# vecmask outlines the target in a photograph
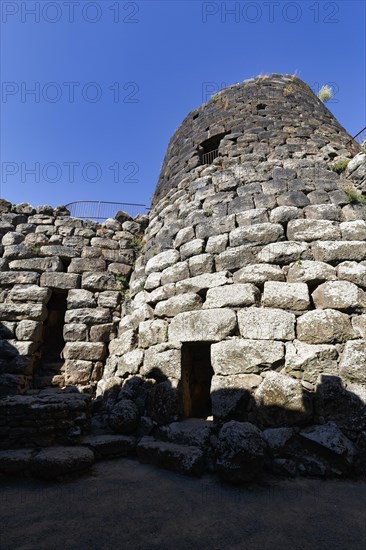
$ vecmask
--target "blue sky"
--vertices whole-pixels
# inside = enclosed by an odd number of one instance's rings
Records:
[[[335,2],[306,0],[298,2],[270,1],[246,2],[156,1],[152,0],[132,2],[115,0],[83,1],[0,1],[1,9],[1,196],[15,203],[26,201],[32,204],[63,204],[76,200],[102,200],[150,204],[169,139],[187,114],[205,101],[220,88],[263,73],[296,73],[316,91],[326,82],[334,88],[334,100],[326,105],[350,133],[355,134],[365,126],[365,2],[348,0]]]

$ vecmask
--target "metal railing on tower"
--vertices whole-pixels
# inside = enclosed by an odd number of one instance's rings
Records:
[[[108,218],[114,218],[118,211],[122,210],[128,213],[133,218],[140,214],[147,215],[150,210],[143,204],[114,202],[106,201],[100,201],[86,200],[84,201],[74,201],[67,204],[66,207],[70,212],[71,216],[83,219],[95,220],[96,221],[104,220]]]

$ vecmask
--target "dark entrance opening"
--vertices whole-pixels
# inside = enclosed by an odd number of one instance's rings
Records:
[[[183,415],[187,417],[206,418],[211,415],[212,411],[210,391],[212,377],[214,373],[211,365],[210,350],[210,343],[184,343],[182,347],[181,381],[182,395],[182,403]]]
[[[214,159],[218,157],[218,151],[220,143],[223,138],[228,133],[222,133],[211,137],[200,144],[199,150],[200,161],[202,165],[212,163]]]
[[[40,352],[40,357],[34,381],[36,387],[43,387],[51,385],[64,384],[58,378],[61,373],[64,362],[62,354],[65,344],[63,336],[64,320],[67,307],[67,292],[53,292],[51,297],[47,305],[48,312],[48,316],[43,326],[42,340],[42,344]]]

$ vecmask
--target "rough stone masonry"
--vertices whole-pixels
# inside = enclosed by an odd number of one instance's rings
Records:
[[[71,218],[65,208],[1,202],[0,317],[1,321],[0,398],[0,471],[52,477],[91,466],[94,460],[108,456],[135,455],[141,460],[184,473],[217,472],[224,480],[241,483],[268,471],[282,475],[365,475],[366,462],[366,155],[304,82],[293,76],[274,75],[252,79],[225,89],[187,116],[170,141],[148,217],[131,218],[123,212],[102,224]]]

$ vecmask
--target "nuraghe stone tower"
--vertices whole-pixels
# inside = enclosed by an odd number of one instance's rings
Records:
[[[188,473],[216,470],[225,480],[240,481],[252,478],[264,468],[287,475],[323,475],[364,474],[366,470],[366,155],[306,84],[294,76],[258,77],[225,89],[188,115],[171,139],[156,188],[149,217],[132,220],[122,214],[102,225],[70,218],[65,211],[3,203],[1,279],[4,358],[1,372],[3,433],[12,443],[1,446],[36,448],[25,463],[39,473],[43,446],[79,442],[88,457],[137,452],[139,459]],[[61,341],[53,331],[51,340],[65,349],[58,373],[41,363],[49,345],[43,324],[52,330],[50,311],[64,323]],[[31,420],[21,429],[23,416],[42,405],[47,409],[48,432],[36,431]],[[57,421],[56,405],[64,412],[65,423]],[[39,388],[58,385],[58,392]]]

